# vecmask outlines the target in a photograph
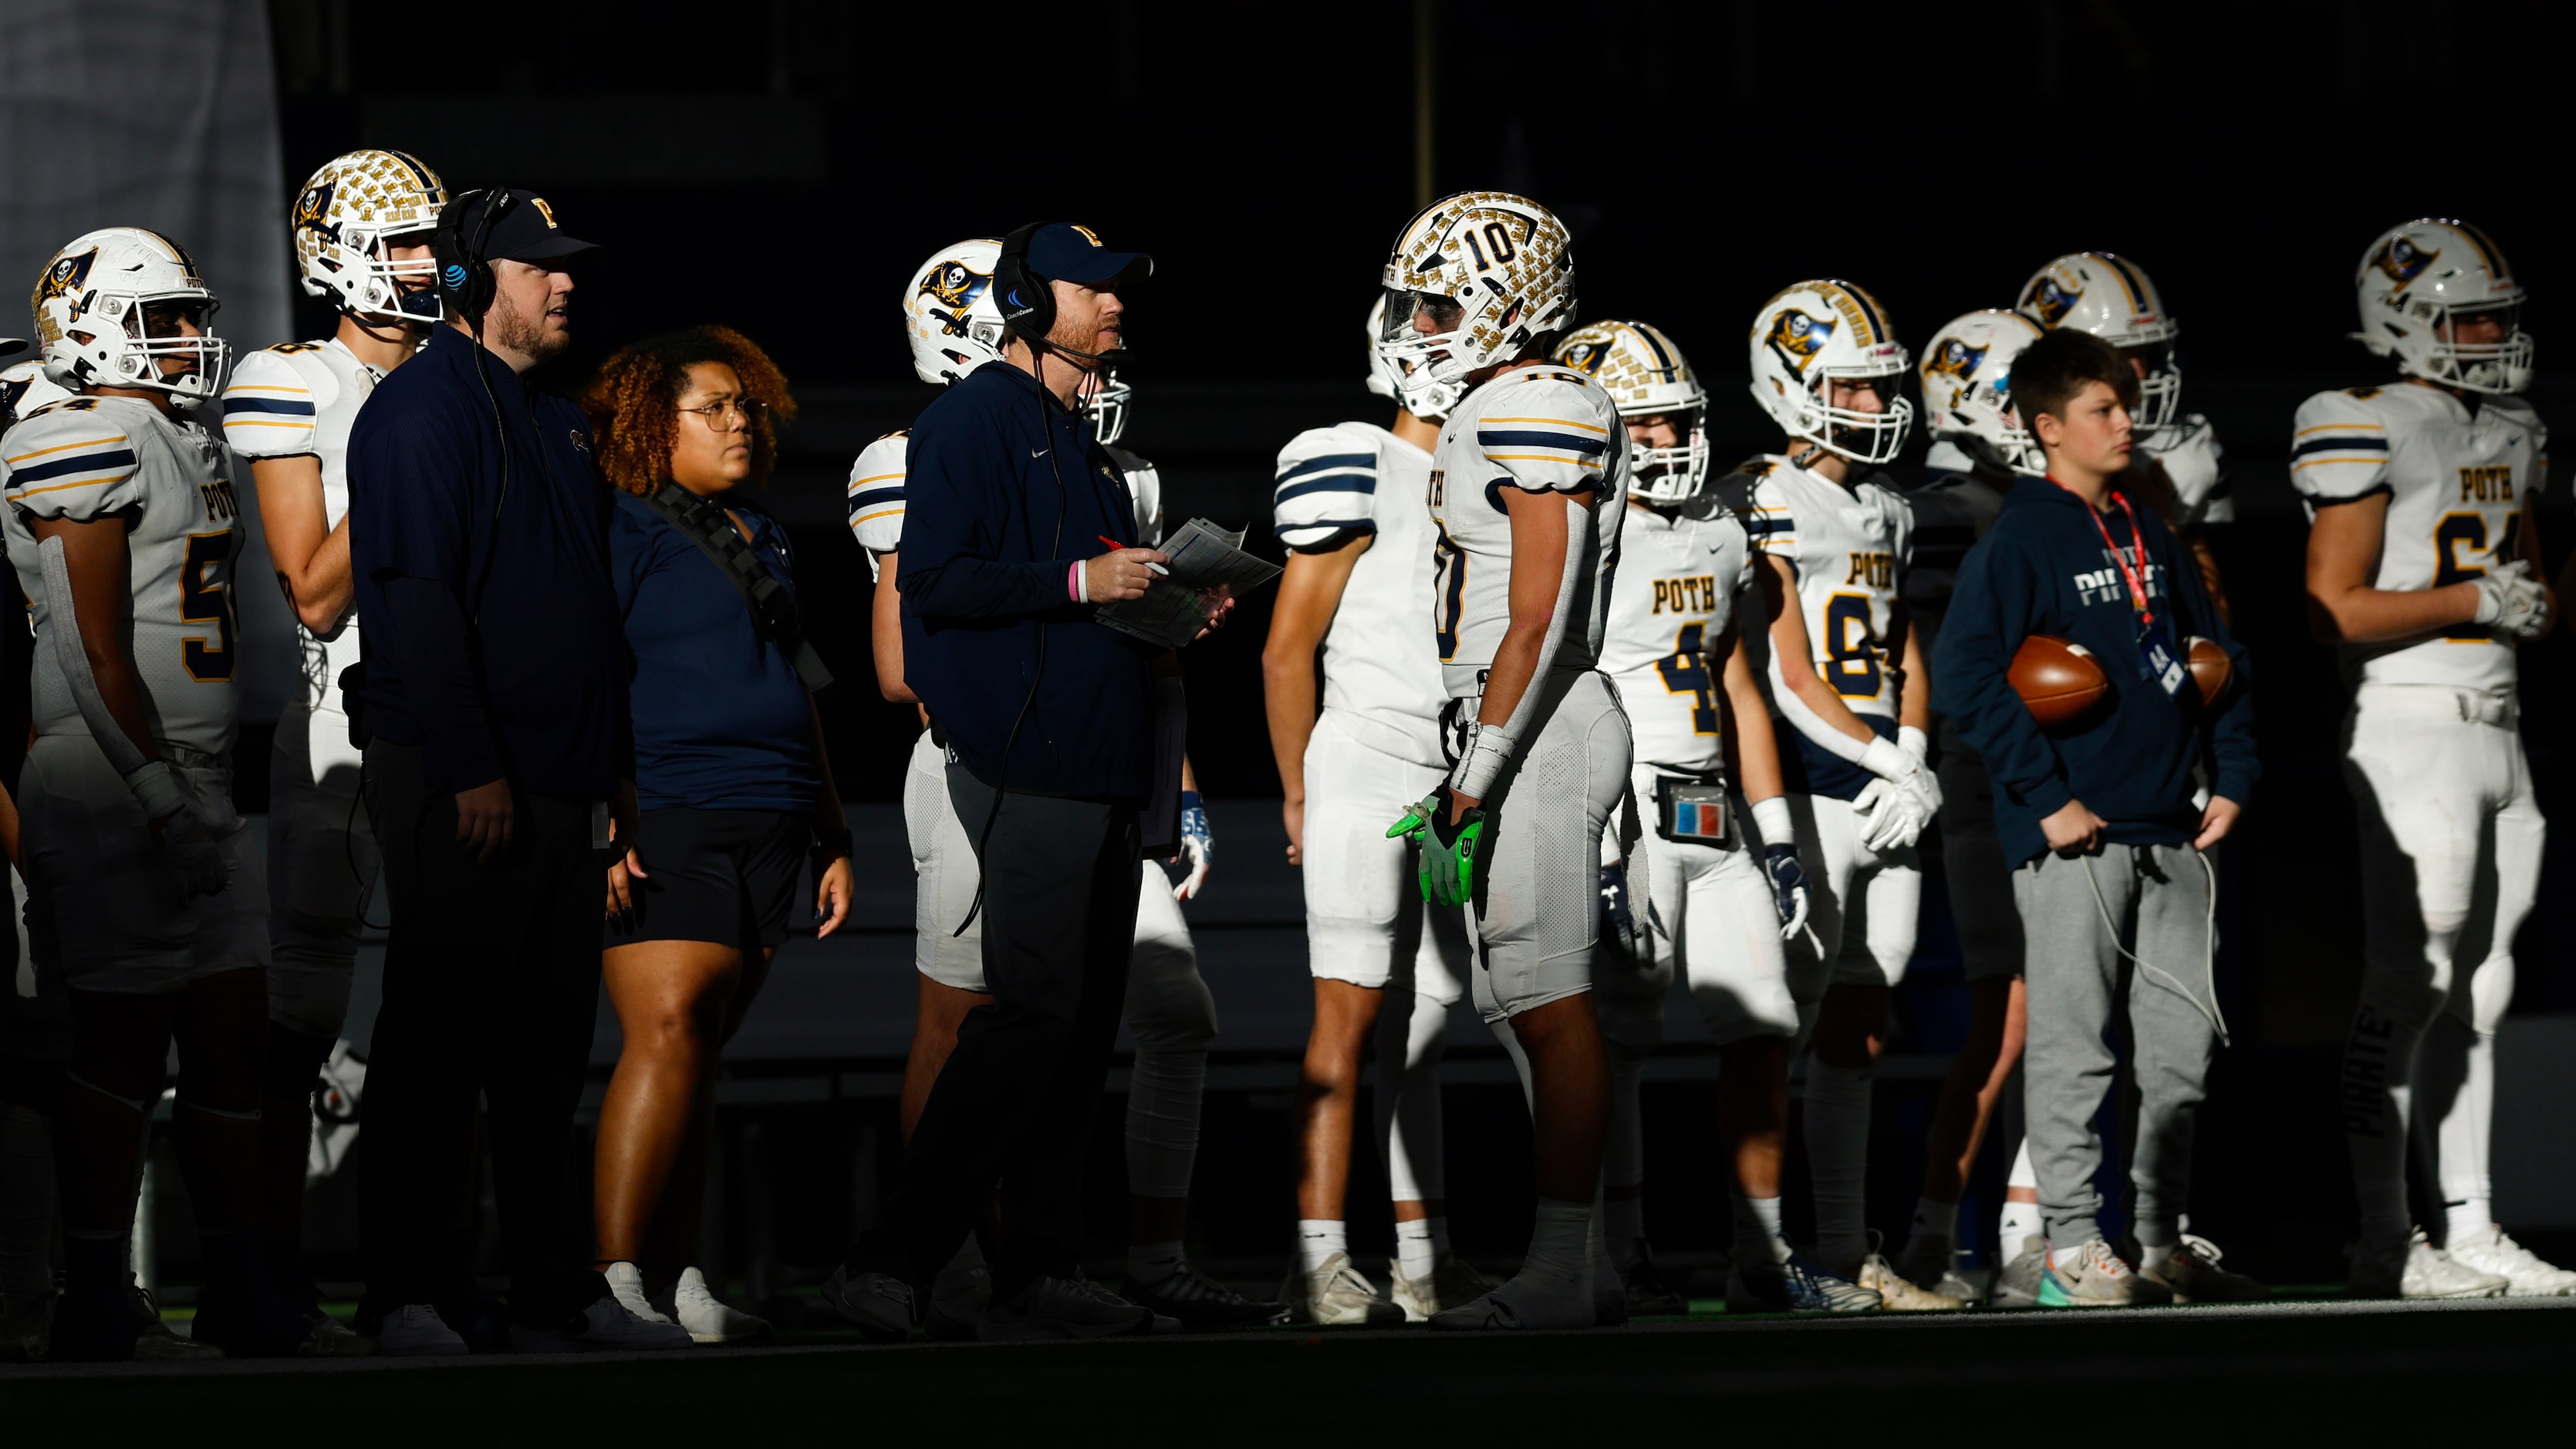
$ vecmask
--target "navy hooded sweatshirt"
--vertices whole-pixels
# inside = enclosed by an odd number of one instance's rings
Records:
[[[2102,531],[2136,564],[2128,515],[2113,503],[2097,530],[2081,497],[2046,479],[2024,479],[2004,498],[1996,522],[1964,559],[1933,659],[1934,702],[1985,760],[1995,785],[1995,815],[2002,854],[2017,867],[2047,850],[2040,820],[2078,799],[2106,822],[2105,839],[2117,844],[2180,844],[2197,836],[2200,814],[2192,802],[2204,768],[2211,793],[2244,805],[2258,776],[2247,656],[2219,617],[2187,552],[2152,509],[2131,501],[2144,546],[2147,595],[2179,655],[2193,634],[2223,646],[2234,664],[2235,687],[2214,716],[2204,713],[2190,681],[2171,696],[2148,674],[2137,644],[2138,627],[2129,587]],[[2044,734],[2008,681],[2009,664],[2024,640],[2035,634],[2055,635],[2090,649],[2110,680],[2110,696],[2069,733]]]

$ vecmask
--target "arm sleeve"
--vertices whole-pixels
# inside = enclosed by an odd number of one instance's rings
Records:
[[[225,442],[244,458],[275,458],[316,453],[315,432],[319,407],[332,400],[321,392],[325,380],[302,373],[288,355],[271,349],[251,352],[238,363],[222,396],[222,425]]]
[[[37,518],[89,522],[142,506],[146,495],[134,443],[114,420],[88,408],[61,406],[38,414],[7,432],[6,462],[6,501],[23,514]]]
[[[2332,391],[2314,395],[2297,410],[2291,447],[2290,478],[2302,500],[2314,507],[2345,503],[2388,490],[2389,436],[2383,419],[2369,401],[2350,392]]]
[[[904,559],[897,588],[920,618],[986,619],[1036,615],[1069,605],[1066,582],[1072,558],[1026,563],[995,560],[1009,505],[994,480],[1013,474],[1010,447],[987,420],[968,415],[915,429],[910,448]],[[1064,446],[1061,433],[1053,446]]]
[[[400,642],[398,654],[405,699],[420,722],[424,738],[424,750],[432,776],[460,790],[485,784],[504,775],[487,708],[473,670],[468,621],[456,595],[439,581],[398,574],[382,581],[382,598],[394,628],[369,635],[370,647],[388,635]]]
[[[1325,551],[1355,537],[1376,532],[1375,506],[1380,477],[1380,454],[1374,441],[1353,431],[1335,427],[1308,430],[1290,441],[1277,456],[1273,497],[1273,530],[1284,547],[1297,551]]]
[[[1963,736],[1985,761],[1995,783],[2045,818],[2074,799],[2054,750],[2008,681],[2013,655],[2032,631],[2040,584],[2014,534],[1997,529],[1973,547],[1962,562],[1952,599],[1939,632],[1932,664],[1934,706],[1957,723]]]
[[[853,464],[846,488],[847,521],[868,562],[872,580],[881,572],[879,560],[883,554],[899,551],[905,514],[908,431],[898,431],[877,439],[862,450]]]
[[[1509,383],[1481,408],[1474,424],[1474,442],[1490,473],[1487,490],[1506,485],[1534,492],[1576,492],[1600,487],[1611,464],[1613,443],[1625,444],[1615,407],[1602,389],[1587,382],[1559,380],[1567,373]]]

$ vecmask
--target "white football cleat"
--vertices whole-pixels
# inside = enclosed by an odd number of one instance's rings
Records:
[[[700,1270],[694,1266],[684,1269],[674,1287],[667,1319],[688,1331],[694,1343],[702,1345],[736,1344],[766,1340],[773,1331],[768,1321],[733,1308],[716,1298],[708,1287]]]
[[[669,1324],[672,1319],[654,1307],[648,1299],[640,1272],[636,1264],[626,1261],[612,1261],[603,1270],[602,1275],[609,1287],[611,1295],[628,1313],[647,1322]]]
[[[2449,1243],[2446,1252],[2454,1262],[2480,1272],[2504,1278],[2508,1281],[2507,1296],[2525,1297],[2576,1295],[2576,1273],[2550,1264],[2509,1237],[2499,1226],[2492,1226]]]
[[[1290,1322],[1328,1326],[1363,1325],[1391,1328],[1408,1320],[1405,1308],[1377,1296],[1367,1279],[1358,1272],[1345,1252],[1331,1254],[1319,1268],[1309,1272],[1291,1270],[1280,1295],[1288,1307]]]
[[[2377,1242],[2364,1241],[2353,1246],[2350,1290],[2352,1297],[2376,1299],[2443,1299],[2505,1296],[2511,1280],[2461,1262],[2433,1246],[2419,1227],[2406,1238],[2389,1237]]]

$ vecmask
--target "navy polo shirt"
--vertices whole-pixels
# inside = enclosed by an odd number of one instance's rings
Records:
[[[608,796],[629,766],[625,638],[607,556],[612,494],[595,471],[586,421],[571,400],[539,392],[465,334],[442,324],[419,355],[379,383],[352,426],[348,455],[350,544],[365,669],[364,704],[372,732],[391,743],[422,747],[432,780],[457,791],[504,777],[534,793],[593,798]],[[494,400],[508,447],[507,488]],[[419,607],[425,584],[436,608]]]
[[[989,785],[1014,791],[1141,805],[1151,794],[1150,647],[1093,621],[1092,608],[1069,600],[1071,563],[1110,551],[1103,538],[1131,545],[1136,519],[1126,480],[1080,414],[1067,411],[1025,371],[994,361],[954,384],[922,414],[911,431],[899,576],[906,678],[969,771]]]
[[[808,692],[779,644],[761,638],[739,591],[714,561],[642,499],[620,492],[610,533],[612,573],[633,660],[631,689],[637,786],[641,808],[812,811],[820,794]],[[739,490],[718,500],[739,515],[764,566],[793,594],[794,582],[786,530]]]

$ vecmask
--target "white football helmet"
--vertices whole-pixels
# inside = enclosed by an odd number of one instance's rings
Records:
[[[0,427],[4,427],[45,406],[73,395],[44,377],[42,361],[31,359],[0,368]]]
[[[2452,219],[2418,219],[2384,232],[2368,249],[2356,273],[2362,331],[2353,335],[2377,355],[2395,358],[2402,373],[2485,395],[2524,392],[2533,377],[2535,343],[2519,326],[2525,295],[2499,248],[2475,225]],[[2495,343],[2460,343],[2450,339],[2455,318],[2495,313],[2503,338]]]
[[[924,383],[950,384],[988,362],[1001,360],[1005,325],[990,290],[1000,247],[996,239],[970,239],[941,249],[916,270],[906,288],[902,304],[916,373]]]
[[[1948,322],[1929,342],[1918,367],[1927,423],[1933,435],[1958,441],[1986,460],[2023,476],[2045,476],[2047,469],[2041,450],[2015,410],[2009,396],[2009,370],[2019,353],[2044,334],[2037,324],[2015,312],[1989,309],[1970,312]]]
[[[1428,421],[1440,421],[1466,391],[1462,384],[1427,381],[1416,391],[1418,395],[1408,400],[1405,393],[1406,370],[1380,347],[1388,296],[1382,291],[1372,306],[1366,324],[1369,355],[1368,387],[1372,393],[1399,402],[1410,414]]]
[[[1610,393],[1623,420],[1665,416],[1680,439],[1674,446],[1660,447],[1630,440],[1629,493],[1659,507],[1675,507],[1698,495],[1709,475],[1710,449],[1705,424],[1708,395],[1677,346],[1653,326],[1636,320],[1591,323],[1567,335],[1554,352],[1558,362],[1589,375]]]
[[[86,233],[57,252],[40,276],[30,302],[41,336],[46,377],[75,393],[96,386],[140,388],[168,393],[177,407],[192,408],[218,392],[228,363],[228,346],[210,330],[219,301],[204,284],[190,255],[176,243],[146,228],[110,227]],[[198,328],[198,337],[155,332],[146,314],[174,308]],[[163,358],[183,358],[190,366],[166,376],[159,365]]]
[[[1575,310],[1575,278],[1568,232],[1552,212],[1538,203],[1506,192],[1465,192],[1443,199],[1411,220],[1400,233],[1382,275],[1386,296],[1379,331],[1379,348],[1403,374],[1407,408],[1420,416],[1441,416],[1447,408],[1431,410],[1434,382],[1462,385],[1476,371],[1514,358],[1536,341],[1571,324]],[[1417,327],[1417,315],[1429,319],[1430,332]]]
[[[338,309],[364,317],[427,323],[444,315],[435,284],[436,263],[428,257],[397,262],[386,254],[395,238],[408,238],[407,245],[426,244],[449,197],[439,176],[416,158],[398,151],[361,149],[331,159],[309,178],[293,207],[290,226],[302,287],[310,297],[334,297]]]
[[[1132,386],[1119,377],[1113,364],[1085,376],[1081,403],[1097,441],[1104,445],[1115,443],[1122,436],[1133,394]]]
[[[1857,462],[1880,465],[1896,458],[1906,440],[1915,411],[1901,389],[1911,359],[1896,339],[1886,310],[1858,286],[1830,278],[1798,282],[1775,295],[1757,314],[1750,336],[1753,397],[1786,434]],[[1870,383],[1882,406],[1876,413],[1831,406],[1828,379]]]
[[[2180,367],[2174,345],[2180,326],[2166,311],[2154,283],[2136,263],[2107,252],[2084,252],[2061,256],[2046,264],[2025,284],[2017,311],[2044,328],[2071,327],[2097,336],[2145,363],[2132,422],[2143,435],[2170,425],[2179,417]]]

